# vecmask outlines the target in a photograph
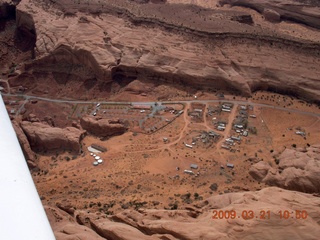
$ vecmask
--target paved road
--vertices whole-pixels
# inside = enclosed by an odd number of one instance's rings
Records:
[[[256,103],[248,101],[228,100],[182,100],[180,101],[166,101],[158,102],[160,107],[162,103],[163,104],[172,104],[176,103],[178,104],[185,103],[190,104],[191,102],[196,103],[200,103],[204,104],[209,103],[228,102],[236,104],[249,105],[270,108],[289,112],[318,117],[320,117],[320,113],[308,112],[300,110],[280,107],[266,104]],[[21,97],[25,99],[25,100],[34,99],[51,102],[61,103],[84,104],[96,104],[99,102],[97,101],[86,101],[72,100],[56,99],[41,97],[34,96],[30,95],[18,94],[12,94],[0,93],[4,96]],[[140,105],[155,106],[155,102],[124,102],[104,101],[100,101],[101,104],[129,104],[129,105],[133,104]]]

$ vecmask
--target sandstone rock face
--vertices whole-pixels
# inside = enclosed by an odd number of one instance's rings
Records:
[[[118,120],[107,119],[101,118],[87,117],[83,117],[80,122],[81,125],[83,129],[94,135],[101,137],[105,137],[122,134],[127,131],[127,128]]]
[[[77,223],[70,215],[56,207],[52,207],[46,206],[45,209],[48,218],[57,240],[65,240],[76,239],[85,240],[89,239],[96,240],[102,240],[105,239],[101,237],[91,229],[87,227],[77,224]]]
[[[41,123],[36,122],[32,123],[25,121],[21,122],[21,127],[26,135],[30,144],[31,148],[35,151],[41,151],[39,152],[48,151],[52,151],[56,150],[59,151],[63,150],[67,150],[71,151],[75,153],[79,153],[81,149],[80,148],[80,142],[85,132],[85,131],[80,130],[72,127],[68,127],[64,129],[52,127],[48,125]]]
[[[269,90],[294,94],[316,100],[320,97],[320,86],[318,78],[320,71],[318,65],[320,54],[319,37],[308,34],[317,40],[306,41],[306,34],[301,34],[302,39],[296,38],[297,34],[290,36],[282,32],[275,33],[270,29],[262,29],[253,24],[248,24],[230,20],[249,15],[245,12],[230,10],[226,13],[215,9],[208,9],[208,15],[197,14],[200,10],[196,7],[173,4],[139,4],[124,0],[110,0],[103,6],[94,1],[88,6],[82,2],[75,4],[71,1],[56,1],[49,10],[45,4],[33,4],[31,0],[22,0],[18,6],[17,17],[19,29],[28,29],[33,33],[32,24],[36,32],[36,59],[26,65],[26,71],[9,82],[13,85],[23,85],[31,91],[44,92],[45,87],[49,95],[55,95],[57,91],[62,96],[78,98],[84,96],[83,92],[88,92],[87,97],[105,97],[111,82],[122,83],[137,79],[147,79],[156,82],[168,82],[180,84],[186,84],[208,89],[221,89],[235,91],[249,96],[254,90]],[[96,18],[85,13],[97,13],[102,13]],[[118,18],[118,12],[122,13],[129,18]],[[26,45],[28,47],[32,41],[31,35]],[[46,86],[41,86],[40,82],[46,82]],[[190,13],[194,16],[190,22]],[[292,61],[292,59],[301,59],[301,61]],[[162,27],[171,30],[166,32]],[[48,85],[56,87],[47,88]]]
[[[267,164],[262,162],[257,163],[252,166],[249,173],[256,180],[264,182],[269,185],[282,187],[287,189],[311,193],[320,193],[320,159],[319,155],[320,149],[320,145],[315,145],[306,149],[306,151],[300,151],[291,149],[287,149],[280,154],[279,159],[279,169],[275,169],[267,166]]]
[[[16,133],[21,147],[27,162],[28,162],[29,167],[33,167],[33,169],[36,165],[35,164],[35,154],[32,150],[30,146],[29,142],[25,134],[19,125],[16,121],[12,121],[12,124]]]
[[[232,193],[214,196],[204,201],[204,206],[199,209],[179,210],[163,210],[141,209],[138,211],[130,210],[126,210],[118,214],[105,218],[98,215],[89,214],[83,211],[78,210],[72,215],[63,214],[60,209],[52,208],[46,208],[49,219],[57,239],[66,239],[67,235],[75,236],[76,235],[81,239],[99,239],[88,228],[90,227],[104,239],[113,239],[118,240],[126,239],[130,240],[143,239],[168,239],[172,240],[183,239],[189,240],[200,239],[206,240],[223,239],[228,239],[232,240],[241,239],[251,240],[256,239],[270,239],[285,240],[289,239],[302,240],[317,240],[320,233],[320,229],[319,225],[320,217],[318,213],[320,201],[319,198],[308,194],[284,190],[274,187],[270,187],[257,192],[236,193]],[[214,210],[228,211],[233,210],[236,212],[236,218],[232,219],[213,219],[214,214]],[[281,219],[278,212],[287,210],[293,213],[289,219]],[[309,213],[306,219],[296,219],[296,211],[303,211]],[[249,210],[254,213],[253,219],[244,219],[241,214]],[[77,225],[75,219],[87,219],[86,223],[77,221],[82,225]],[[265,213],[270,210],[270,219]],[[93,235],[81,235],[85,233]],[[93,238],[83,238],[89,236]]]

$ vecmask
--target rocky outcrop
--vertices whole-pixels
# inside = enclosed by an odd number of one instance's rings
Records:
[[[71,151],[75,153],[79,153],[81,149],[80,142],[85,132],[76,128],[68,127],[63,129],[49,126],[49,125],[37,122],[31,123],[26,121],[22,121],[20,125],[28,139],[29,142],[32,149],[37,152],[56,151],[67,151],[65,150]]]
[[[242,11],[209,9],[205,11],[197,6],[170,4],[140,4],[138,9],[135,2],[122,0],[115,1],[109,0],[107,6],[96,3],[88,5],[84,3],[76,4],[55,1],[52,6],[55,11],[50,11],[41,5],[30,4],[30,0],[23,0],[18,6],[18,25],[28,30],[33,23],[36,30],[36,60],[26,65],[26,72],[9,82],[13,85],[22,85],[28,87],[29,91],[46,92],[50,95],[56,95],[57,91],[62,96],[77,98],[84,96],[83,92],[87,92],[86,98],[100,97],[107,98],[110,91],[112,81],[122,86],[135,79],[151,80],[157,84],[167,82],[195,86],[199,88],[228,90],[248,96],[255,90],[267,90],[296,95],[310,99],[318,100],[320,95],[318,62],[320,57],[320,46],[318,40],[307,41],[309,34],[302,33],[303,39],[296,38],[297,34],[279,32],[268,29],[263,29],[256,24],[251,24],[251,16]],[[96,18],[84,12],[95,13],[99,11],[105,13]],[[47,82],[45,90],[42,85],[36,83]],[[292,61],[292,59],[303,59],[303,61]],[[66,14],[79,11],[84,13]],[[129,18],[119,17],[119,13]],[[59,86],[49,88],[47,86]],[[170,33],[165,29],[170,29]]]
[[[122,134],[127,131],[127,127],[122,123],[118,120],[115,120],[102,118],[88,117],[83,117],[80,122],[82,128],[86,130],[87,132],[100,137],[107,137],[115,135],[119,135]]]
[[[317,240],[320,233],[318,208],[320,203],[320,198],[308,194],[284,190],[274,187],[270,187],[256,192],[234,193],[212,196],[204,201],[203,207],[185,210],[155,210],[151,209],[129,210],[107,217],[103,217],[99,214],[89,214],[85,211],[77,210],[71,216],[56,208],[46,208],[50,223],[58,240],[76,236],[80,239],[99,239],[89,227],[104,239],[125,240],[147,239],[168,239],[172,240],[181,239],[189,240],[200,239],[206,240],[221,239],[256,239],[257,235],[259,239],[274,239],[284,240],[290,238],[297,240]],[[287,211],[291,214],[288,219],[280,219],[279,211]],[[237,215],[233,218],[228,217],[224,214],[214,214],[220,211],[224,213],[231,210]],[[252,218],[245,219],[249,212],[253,213]],[[308,214],[307,218],[301,216],[302,211]]]
[[[293,22],[300,23],[316,28],[320,28],[319,16],[320,12],[319,7],[320,6],[319,1],[303,1],[287,0],[281,1],[259,0],[220,0],[220,5],[229,4],[235,6],[239,6],[251,8],[261,13],[265,16],[267,20],[275,21],[277,22],[281,20],[288,20]]]
[[[270,9],[264,9],[263,11],[263,15],[266,20],[272,22],[277,23],[281,22],[281,17],[279,13],[274,10]]]
[[[261,181],[269,185],[273,186],[277,186],[288,189],[293,190],[310,193],[320,193],[320,159],[319,155],[320,151],[320,145],[315,145],[308,148],[304,151],[300,151],[292,149],[287,149],[282,152],[279,157],[279,168],[277,169],[270,167],[267,163],[261,162],[255,164],[251,167],[249,172],[252,177],[258,181]]]
[[[102,240],[105,239],[101,237],[95,232],[91,229],[85,226],[77,224],[77,222],[67,213],[56,207],[52,207],[46,206],[45,209],[48,218],[57,240],[65,240],[76,239],[85,240],[89,239],[96,240]]]
[[[249,173],[255,180],[260,181],[266,176],[268,172],[271,167],[269,164],[263,161],[261,161],[251,166],[250,170],[249,168]]]
[[[34,168],[37,166],[35,160],[36,162],[35,154],[32,150],[30,146],[29,142],[25,134],[18,123],[16,121],[12,121],[12,124],[17,136],[22,150],[29,167],[30,168]]]

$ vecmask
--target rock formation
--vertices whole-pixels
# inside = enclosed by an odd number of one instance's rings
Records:
[[[313,193],[320,193],[320,159],[319,155],[320,151],[320,145],[314,145],[302,151],[291,149],[287,149],[282,152],[278,158],[279,162],[279,168],[277,169],[270,167],[267,163],[263,162],[259,162],[255,164],[250,168],[249,173],[252,177],[258,181],[261,181],[269,185],[273,186],[277,186],[288,189],[293,190],[304,192]]]
[[[31,123],[26,121],[22,121],[20,125],[28,139],[29,142],[32,149],[37,152],[52,151],[57,151],[66,150],[71,151],[75,153],[79,153],[81,149],[80,142],[85,132],[76,128],[68,127],[63,129],[49,126],[49,125],[37,122]]]
[[[107,119],[103,118],[85,117],[83,117],[80,122],[82,128],[86,130],[87,132],[100,137],[107,137],[115,135],[119,135],[122,134],[127,131],[127,127],[122,123],[118,120]]]
[[[22,150],[29,167],[32,168],[36,167],[36,162],[35,164],[36,157],[35,159],[35,154],[32,150],[30,146],[29,142],[25,134],[18,123],[16,121],[12,121],[12,124],[16,133],[17,136]]]
[[[318,212],[320,199],[312,195],[284,190],[274,187],[270,187],[257,192],[233,193],[213,196],[204,201],[203,207],[186,210],[163,210],[141,209],[137,211],[133,210],[126,210],[118,214],[106,217],[76,210],[73,214],[69,215],[59,209],[50,207],[46,209],[51,224],[58,240],[69,239],[73,237],[80,239],[113,239],[117,240],[124,239],[128,240],[145,239],[183,239],[187,240],[202,239],[206,240],[221,239],[286,239],[291,238],[297,240],[317,240],[320,233],[319,223],[320,219]],[[214,211],[224,211],[234,210],[236,214],[235,219],[224,217],[213,219]],[[288,219],[280,219],[279,212],[289,211],[290,215]],[[254,217],[249,219],[243,219],[249,211],[253,211]],[[308,214],[307,218],[301,218],[301,211]]]
[[[295,22],[303,24],[320,29],[320,23],[318,20],[320,11],[318,7],[320,6],[319,1],[305,1],[287,0],[281,1],[259,0],[220,0],[220,5],[229,4],[235,6],[239,6],[251,8],[261,13],[265,16],[267,20],[274,22],[279,22],[282,20],[289,20]],[[313,9],[313,11],[309,10]]]
[[[277,23],[281,22],[281,17],[279,13],[271,9],[264,9],[263,11],[263,15],[265,18],[267,20],[271,22]]]
[[[255,180],[260,181],[266,176],[268,172],[271,167],[269,164],[263,161],[259,161],[259,162],[255,164],[249,169],[249,173]]]
[[[60,96],[78,98],[109,97],[111,83],[126,84],[135,79],[147,79],[158,83],[169,82],[177,84],[187,84],[198,88],[230,90],[247,96],[257,90],[270,90],[318,100],[320,95],[319,80],[320,71],[318,67],[320,56],[319,34],[310,28],[308,33],[273,29],[268,25],[254,24],[248,12],[230,9],[204,9],[196,6],[173,4],[138,4],[133,1],[119,0],[109,0],[104,3],[93,1],[87,4],[82,1],[75,5],[72,1],[59,1],[51,2],[44,0],[34,5],[32,0],[22,0],[17,7],[17,24],[21,33],[25,36],[23,45],[30,50],[36,34],[36,59],[25,66],[25,72],[9,81],[12,86],[22,85],[31,91],[44,92],[53,96],[58,92]],[[309,24],[315,23],[313,13],[303,12],[311,19]],[[273,12],[279,10],[267,5]],[[46,82],[45,86],[38,82]],[[93,14],[99,14],[98,18]]]
[[[85,226],[79,225],[68,213],[63,211],[60,209],[55,207],[51,207],[47,206],[45,209],[46,213],[51,225],[57,240],[80,239],[100,240],[105,239],[101,237],[91,229]]]

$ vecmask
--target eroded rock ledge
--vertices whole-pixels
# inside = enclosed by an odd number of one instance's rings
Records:
[[[243,24],[229,19],[240,13],[211,12],[214,21],[219,14],[223,16],[220,20],[224,23],[223,27],[215,23],[211,29],[198,29],[187,26],[181,26],[172,21],[159,21],[160,17],[133,17],[135,12],[127,10],[125,16],[131,16],[131,20],[126,19],[121,11],[121,17],[115,16],[115,12],[124,1],[120,1],[117,8],[113,8],[115,3],[108,5],[108,9],[99,12],[99,17],[80,12],[69,15],[49,4],[36,4],[31,0],[23,0],[18,6],[17,19],[25,19],[21,15],[32,16],[32,21],[25,23],[28,27],[33,20],[35,26],[37,39],[35,48],[36,60],[26,65],[24,72],[16,78],[12,78],[10,82],[13,86],[24,85],[32,92],[45,92],[50,95],[55,95],[57,91],[61,97],[81,98],[80,92],[87,91],[87,98],[91,96],[109,98],[111,83],[116,82],[120,84],[127,83],[135,79],[144,79],[151,80],[157,83],[169,82],[177,84],[186,84],[209,90],[228,90],[248,96],[255,90],[267,90],[294,95],[317,101],[320,96],[319,78],[320,46],[318,42],[295,39],[289,36],[275,32],[265,31],[256,25]],[[70,3],[66,4],[71,9],[80,10]],[[92,3],[88,9],[92,7],[98,7]],[[187,6],[189,12],[195,11]],[[26,46],[33,42],[29,39]],[[150,23],[160,26],[155,28]]]
[[[199,239],[209,240],[216,239],[249,239],[249,236],[253,237],[258,236],[262,239],[268,239],[272,238],[281,239],[293,238],[297,240],[308,239],[317,240],[320,233],[318,208],[320,201],[318,197],[307,194],[279,189],[280,188],[271,187],[256,192],[232,193],[214,196],[204,201],[201,207],[191,207],[187,210],[171,210],[141,209],[137,211],[131,210],[126,210],[118,214],[106,217],[100,214],[88,213],[84,211],[72,209],[72,206],[66,207],[46,207],[46,211],[56,237],[58,240],[69,239],[72,237],[77,237],[77,239],[122,239],[130,240],[143,239],[184,239],[188,240]],[[238,218],[232,219],[212,219],[213,215],[213,210],[235,210],[239,217],[243,211],[253,211],[257,218],[249,219]],[[294,213],[290,219],[280,219],[278,212],[287,210]],[[305,219],[296,219],[296,211],[306,211],[309,216]],[[270,220],[265,214],[263,219],[263,212],[270,211]]]

